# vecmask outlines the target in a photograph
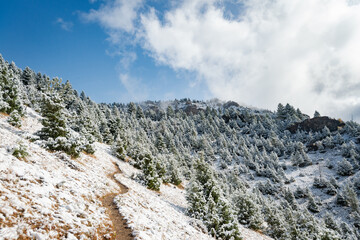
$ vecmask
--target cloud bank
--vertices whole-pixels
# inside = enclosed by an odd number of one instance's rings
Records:
[[[118,0],[103,6],[98,10],[94,10],[89,13],[89,18],[97,20],[108,29],[131,32],[139,45],[152,56],[157,63],[169,66],[175,70],[184,70],[195,73],[200,80],[205,82],[214,97],[234,100],[262,108],[275,109],[279,102],[292,104],[310,114],[316,109],[321,113],[349,119],[352,114],[356,117],[360,117],[360,6],[357,1],[335,0],[259,0],[239,1],[234,12],[234,5],[228,6],[227,1],[205,0],[184,0],[163,12],[159,9],[148,7],[146,11],[138,12],[139,6],[145,6],[145,2],[138,0],[127,10],[131,16],[120,21],[120,14],[116,14],[116,6],[123,6],[125,1]],[[108,21],[98,16],[99,12],[106,13]]]

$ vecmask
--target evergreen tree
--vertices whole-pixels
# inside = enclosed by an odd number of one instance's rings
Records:
[[[294,166],[304,167],[307,166],[312,165],[312,162],[308,156],[305,152],[305,148],[302,143],[299,143],[296,150],[295,149],[295,153],[292,154],[291,159],[292,162]]]
[[[237,192],[234,197],[233,199],[234,205],[236,209],[236,215],[238,219],[239,223],[240,223],[249,227],[252,229],[256,230],[260,230],[264,220],[262,216],[260,207],[257,205],[255,200],[253,196],[244,192]]]
[[[309,199],[308,201],[307,208],[312,212],[316,213],[320,212],[320,209],[318,205],[315,201],[315,200],[312,195],[309,195]]]
[[[49,96],[44,96],[43,99],[41,112],[43,117],[42,122],[43,127],[38,133],[41,139],[45,140],[49,140],[50,138],[54,140],[59,137],[67,137],[68,132],[66,116],[63,103],[59,96],[55,92]]]
[[[137,105],[136,114],[137,119],[140,119],[145,117],[142,109],[139,105],[138,107]]]
[[[17,110],[15,110],[11,112],[9,118],[8,117],[8,122],[13,126],[17,127],[21,127],[22,123],[21,125],[21,115],[19,114]]]
[[[337,172],[339,175],[344,176],[349,176],[353,174],[354,173],[353,171],[353,167],[349,161],[348,161],[344,158],[343,160],[338,163]]]
[[[319,112],[315,110],[314,114],[314,118],[319,117],[321,116]]]
[[[3,68],[0,73],[0,90],[1,94],[0,103],[0,112],[4,112],[8,114],[9,114],[15,110],[16,110],[22,117],[24,108],[20,97],[20,89],[18,80],[13,75],[13,74],[8,72],[7,68]]]
[[[114,139],[114,137],[111,133],[107,123],[105,119],[104,118],[100,125],[100,132],[104,143],[108,144],[112,144]]]
[[[284,105],[280,103],[279,102],[277,109],[277,117],[281,119],[285,119],[286,118],[286,114]]]
[[[175,185],[180,185],[182,181],[180,177],[180,174],[179,167],[176,161],[175,160],[171,160],[173,161],[170,161],[170,166],[169,170],[170,174],[170,182],[174,184]]]
[[[206,204],[206,200],[203,194],[203,188],[201,184],[194,178],[193,178],[188,185],[186,189],[186,199],[188,203],[188,206],[187,211],[188,215],[194,218],[202,220],[204,217],[206,213],[206,209],[205,208]]]
[[[276,239],[288,239],[289,230],[287,224],[287,222],[283,215],[281,215],[281,209],[273,205],[274,206],[266,206],[265,211],[265,220],[268,226],[267,229],[267,233],[272,237]]]
[[[286,191],[285,189],[284,198],[294,210],[298,209],[298,205],[295,198],[294,194],[288,189]]]
[[[92,147],[88,145],[88,142],[84,140],[81,136],[72,132],[67,126],[66,114],[62,100],[60,98],[56,92],[51,93],[53,94],[48,95],[44,95],[42,105],[41,112],[43,117],[42,122],[43,127],[37,134],[44,143],[47,148],[51,150],[63,151],[75,158],[79,156],[81,151],[85,150],[90,151],[87,153],[93,153]]]
[[[166,110],[166,115],[167,113],[168,118],[173,118],[175,115],[175,113],[172,107],[169,105]]]
[[[137,111],[137,107],[136,107],[135,103],[131,102],[128,104],[128,114],[133,115],[135,115]]]
[[[148,188],[152,190],[159,191],[161,182],[160,182],[158,174],[156,170],[156,165],[152,157],[149,153],[146,153],[143,158],[143,164],[142,168],[145,180],[145,183]]]
[[[343,193],[344,198],[345,196],[346,201],[350,207],[352,212],[360,212],[359,202],[356,193],[351,185],[346,185],[344,190]]]
[[[326,227],[333,230],[338,232],[339,231],[339,227],[337,222],[336,221],[330,213],[327,213],[325,216],[324,220]]]
[[[160,133],[159,133],[156,140],[156,146],[159,152],[161,153],[165,151],[166,147],[166,146],[163,135]]]
[[[119,136],[118,137],[114,145],[113,146],[113,152],[116,157],[122,160],[125,160],[126,154],[127,156],[127,151],[128,143],[126,139]]]
[[[239,228],[237,221],[234,216],[234,214],[229,203],[223,199],[222,198],[219,202],[219,216],[220,214],[219,229],[216,231],[218,232],[217,237],[218,235],[221,239],[228,240],[238,240],[242,239],[240,235]]]

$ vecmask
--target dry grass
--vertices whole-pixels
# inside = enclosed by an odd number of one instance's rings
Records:
[[[94,159],[97,159],[97,157],[93,154],[86,153],[85,151],[82,151],[83,155],[84,153],[85,155],[90,157]]]
[[[179,185],[177,185],[178,188],[182,190],[186,189],[185,188],[181,182]]]

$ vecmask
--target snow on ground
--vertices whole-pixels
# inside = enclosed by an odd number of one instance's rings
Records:
[[[33,134],[38,131],[42,128],[41,119],[42,117],[36,112],[32,109],[30,108],[26,108],[26,115],[28,116],[25,121],[22,122],[22,125],[21,130],[30,134]]]
[[[203,233],[198,229],[190,225],[192,219],[184,215],[184,209],[183,207],[173,203],[172,200],[178,196],[181,202],[184,203],[183,190],[175,189],[170,186],[161,185],[160,193],[149,190],[129,177],[137,170],[131,168],[126,162],[119,162],[119,167],[123,173],[115,176],[117,180],[118,180],[129,188],[128,192],[116,198],[117,203],[120,210],[128,221],[129,225],[137,235],[137,239],[147,240],[156,239],[213,239],[208,235]]]
[[[0,240],[25,238],[38,239],[102,239],[111,234],[111,222],[101,204],[101,197],[111,192],[116,192],[120,190],[118,186],[109,176],[116,171],[115,161],[123,173],[116,175],[116,179],[130,188],[127,193],[117,196],[115,200],[119,207],[120,213],[125,216],[137,239],[200,239],[212,239],[209,235],[205,234],[201,223],[184,215],[186,206],[185,191],[172,185],[162,185],[160,192],[151,191],[132,179],[132,175],[137,174],[138,170],[127,163],[118,160],[110,154],[110,146],[98,143],[95,144],[96,153],[93,157],[83,154],[77,159],[70,159],[66,154],[57,152],[52,153],[27,140],[25,136],[30,136],[41,129],[40,116],[31,109],[28,109],[21,128],[14,128],[7,123],[7,116],[0,114]],[[12,156],[12,150],[21,143],[26,147],[29,155],[26,159],[20,160]],[[245,240],[270,239],[248,229],[241,228],[242,235]]]
[[[21,137],[28,132],[33,132],[39,125],[36,115],[34,114],[23,120],[24,129],[17,129],[8,124],[5,116],[0,116],[0,239],[17,239],[22,238],[45,239],[87,239],[102,238],[107,232],[111,231],[111,222],[105,213],[105,209],[101,206],[100,197],[110,192],[119,191],[117,184],[105,176],[115,171],[115,167],[109,158],[101,159],[82,154],[79,159],[73,160],[63,153],[51,153]],[[26,146],[29,155],[25,160],[20,160],[12,156],[12,149],[21,143]]]
[[[165,185],[161,185],[160,192],[151,191],[137,182],[132,180],[132,176],[137,174],[139,171],[125,162],[119,161],[118,165],[123,174],[114,175],[118,180],[129,188],[128,192],[115,198],[120,211],[127,220],[129,225],[133,230],[139,240],[164,239],[190,239],[213,239],[208,235],[203,233],[205,227],[202,227],[202,224],[193,219],[186,216],[185,211],[186,206],[185,191],[171,184]],[[251,230],[241,227],[241,232],[244,240],[271,239]]]

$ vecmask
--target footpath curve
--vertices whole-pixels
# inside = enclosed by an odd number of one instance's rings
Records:
[[[100,199],[103,205],[106,209],[106,213],[110,218],[112,222],[113,226],[113,230],[114,234],[111,237],[111,239],[116,240],[132,240],[135,238],[132,236],[132,232],[131,229],[127,226],[127,222],[124,218],[120,213],[118,208],[114,202],[114,198],[120,194],[125,194],[128,190],[128,188],[115,179],[114,175],[122,172],[119,171],[121,170],[117,170],[117,171],[108,176],[110,178],[117,183],[120,188],[120,191],[116,193],[110,193],[106,195]],[[116,168],[118,168],[117,165]]]

